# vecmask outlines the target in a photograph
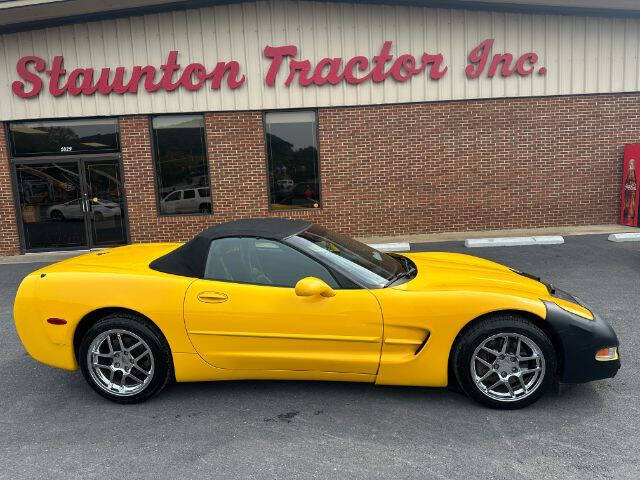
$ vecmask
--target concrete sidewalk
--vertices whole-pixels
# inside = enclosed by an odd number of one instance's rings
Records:
[[[73,251],[54,252],[32,253],[28,253],[23,255],[7,256],[0,256],[0,265],[19,264],[42,263],[47,263],[56,262],[84,254],[89,252],[89,250],[75,250]]]
[[[362,242],[372,244],[406,242],[413,243],[426,243],[452,241],[462,241],[471,238],[512,237],[543,235],[560,235],[565,236],[599,234],[624,233],[630,232],[639,233],[640,229],[613,224],[581,226],[571,227],[553,227],[522,229],[513,229],[457,232],[432,233],[390,236],[356,237]],[[10,256],[0,256],[0,264],[13,264],[46,263],[59,261],[86,253],[88,250],[74,251],[37,253],[29,253],[24,255]]]
[[[510,229],[475,231],[450,232],[436,233],[417,234],[394,236],[382,236],[360,237],[356,239],[366,243],[384,243],[393,242],[426,243],[452,241],[462,241],[473,238],[514,237],[543,236],[559,235],[564,236],[599,234],[624,233],[639,233],[640,229],[615,224],[557,227],[532,228],[528,229]]]

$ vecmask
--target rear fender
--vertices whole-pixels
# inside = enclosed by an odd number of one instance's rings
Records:
[[[16,297],[14,316],[20,337],[28,352],[36,359],[52,366],[69,369],[76,369],[74,337],[80,323],[98,309],[124,309],[138,313],[149,319],[161,330],[173,352],[195,353],[185,329],[183,315],[184,292],[193,279],[159,273],[145,274],[117,274],[55,271],[41,275],[28,276],[23,282]],[[52,325],[46,321],[50,318],[58,318],[67,322],[60,325]],[[92,321],[101,318],[94,315]]]

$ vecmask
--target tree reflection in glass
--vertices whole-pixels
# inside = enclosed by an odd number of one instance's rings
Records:
[[[270,201],[271,208],[275,210],[307,208],[317,208],[321,207],[316,128],[317,121],[315,111],[298,111],[294,112],[268,112],[265,117],[267,151],[269,171]]]

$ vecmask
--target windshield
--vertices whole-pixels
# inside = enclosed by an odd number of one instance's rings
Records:
[[[402,264],[391,256],[376,250],[364,244],[343,235],[331,232],[320,226],[314,225],[307,230],[297,235],[288,238],[286,242],[312,255],[363,286],[369,288],[384,288],[403,268]]]

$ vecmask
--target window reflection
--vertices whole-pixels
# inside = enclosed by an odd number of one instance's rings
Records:
[[[65,154],[115,152],[119,150],[118,119],[110,118],[105,119],[62,120],[50,121],[22,122],[11,123],[9,127],[13,152],[14,156],[55,155]]]
[[[300,111],[298,112],[270,112],[265,115],[267,151],[269,170],[270,196],[271,209],[317,208],[321,207],[316,130],[316,113],[312,111]]]
[[[57,247],[62,248],[83,246],[87,244],[82,205],[78,164],[74,163],[53,163],[30,165],[18,165],[16,169],[18,193],[20,200],[26,250]]]
[[[204,120],[202,115],[183,115],[179,116],[164,116],[154,117],[152,121],[158,192],[159,197],[160,213],[165,214],[211,213],[211,201],[209,183],[209,175],[205,152],[204,131]]]
[[[126,230],[124,213],[124,195],[118,161],[106,161],[86,164],[85,169],[89,200],[88,211],[91,222],[91,232],[94,245],[98,246],[122,243],[126,243]]]

